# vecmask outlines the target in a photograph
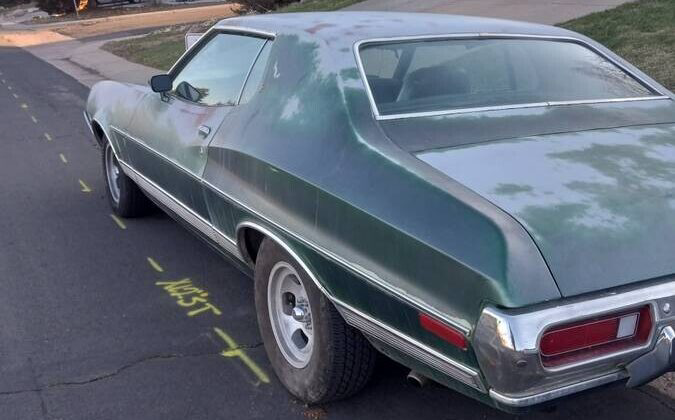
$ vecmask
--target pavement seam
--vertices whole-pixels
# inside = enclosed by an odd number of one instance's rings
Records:
[[[42,391],[47,391],[56,388],[87,385],[116,376],[124,371],[142,364],[149,362],[161,360],[170,360],[186,358],[190,358],[214,356],[221,357],[221,352],[208,352],[210,353],[190,354],[176,354],[156,355],[150,356],[131,362],[120,367],[111,372],[106,373],[92,378],[80,381],[71,381],[59,382],[39,387],[28,389],[0,392],[0,397],[4,396],[8,396],[26,393],[37,393],[41,395]],[[252,345],[240,345],[237,349],[248,349],[260,347],[263,343],[259,343]]]

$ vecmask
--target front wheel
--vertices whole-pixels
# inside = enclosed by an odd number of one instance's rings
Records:
[[[266,238],[261,245],[255,268],[255,299],[258,322],[266,351],[277,376],[290,393],[309,404],[322,403],[348,397],[363,388],[372,375],[376,359],[376,351],[359,331],[346,324],[336,309],[293,258],[272,240]]]
[[[106,187],[106,193],[109,202],[115,214],[122,217],[128,218],[141,216],[147,214],[152,205],[148,199],[135,183],[123,172],[119,162],[110,143],[106,141],[103,151],[102,158],[103,170]]]

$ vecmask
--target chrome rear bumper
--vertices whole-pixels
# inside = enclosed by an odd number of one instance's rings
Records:
[[[537,404],[627,378],[629,386],[638,386],[673,369],[673,338],[675,334],[675,279],[647,286],[637,287],[619,292],[605,293],[587,298],[579,298],[549,303],[530,310],[503,310],[492,307],[485,308],[475,329],[473,346],[491,397],[499,405],[518,408]],[[539,344],[542,333],[552,326],[637,307],[648,305],[652,310],[653,324],[649,339],[645,345],[551,369],[543,365],[539,351]]]

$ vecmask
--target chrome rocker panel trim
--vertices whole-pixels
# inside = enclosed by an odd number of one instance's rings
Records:
[[[179,200],[150,180],[135,170],[127,163],[118,158],[119,163],[121,164],[126,175],[130,177],[144,192],[151,196],[210,239],[222,247],[228,252],[240,260],[244,261],[235,240],[222,233],[210,223],[194,212]]]
[[[335,302],[339,311],[343,316],[347,323],[360,330],[366,334],[396,349],[438,371],[458,381],[483,393],[488,392],[478,372],[460,363],[453,360],[418,341],[343,303]]]
[[[675,307],[675,280],[671,279],[647,286],[636,286],[621,292],[605,292],[591,297],[570,299],[545,304],[534,310],[502,310],[489,306],[484,309],[475,329],[473,344],[477,359],[494,400],[505,405],[520,407],[536,404],[581,391],[610,382],[630,377],[630,370],[626,370],[625,366],[642,359],[654,346],[662,331],[675,325],[675,311],[669,309]],[[539,344],[544,331],[554,326],[629,309],[636,309],[646,305],[650,307],[653,323],[648,342],[643,345],[554,368],[543,367],[539,351]]]

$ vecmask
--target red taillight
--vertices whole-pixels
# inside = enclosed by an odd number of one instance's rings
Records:
[[[542,337],[540,344],[540,349],[543,365],[549,367],[553,367],[571,363],[641,345],[648,341],[652,325],[651,312],[649,306],[636,309],[555,327],[545,332]]]
[[[426,330],[434,334],[449,343],[463,350],[467,350],[468,346],[466,337],[461,332],[430,316],[422,313],[419,313],[419,319],[420,325]]]

